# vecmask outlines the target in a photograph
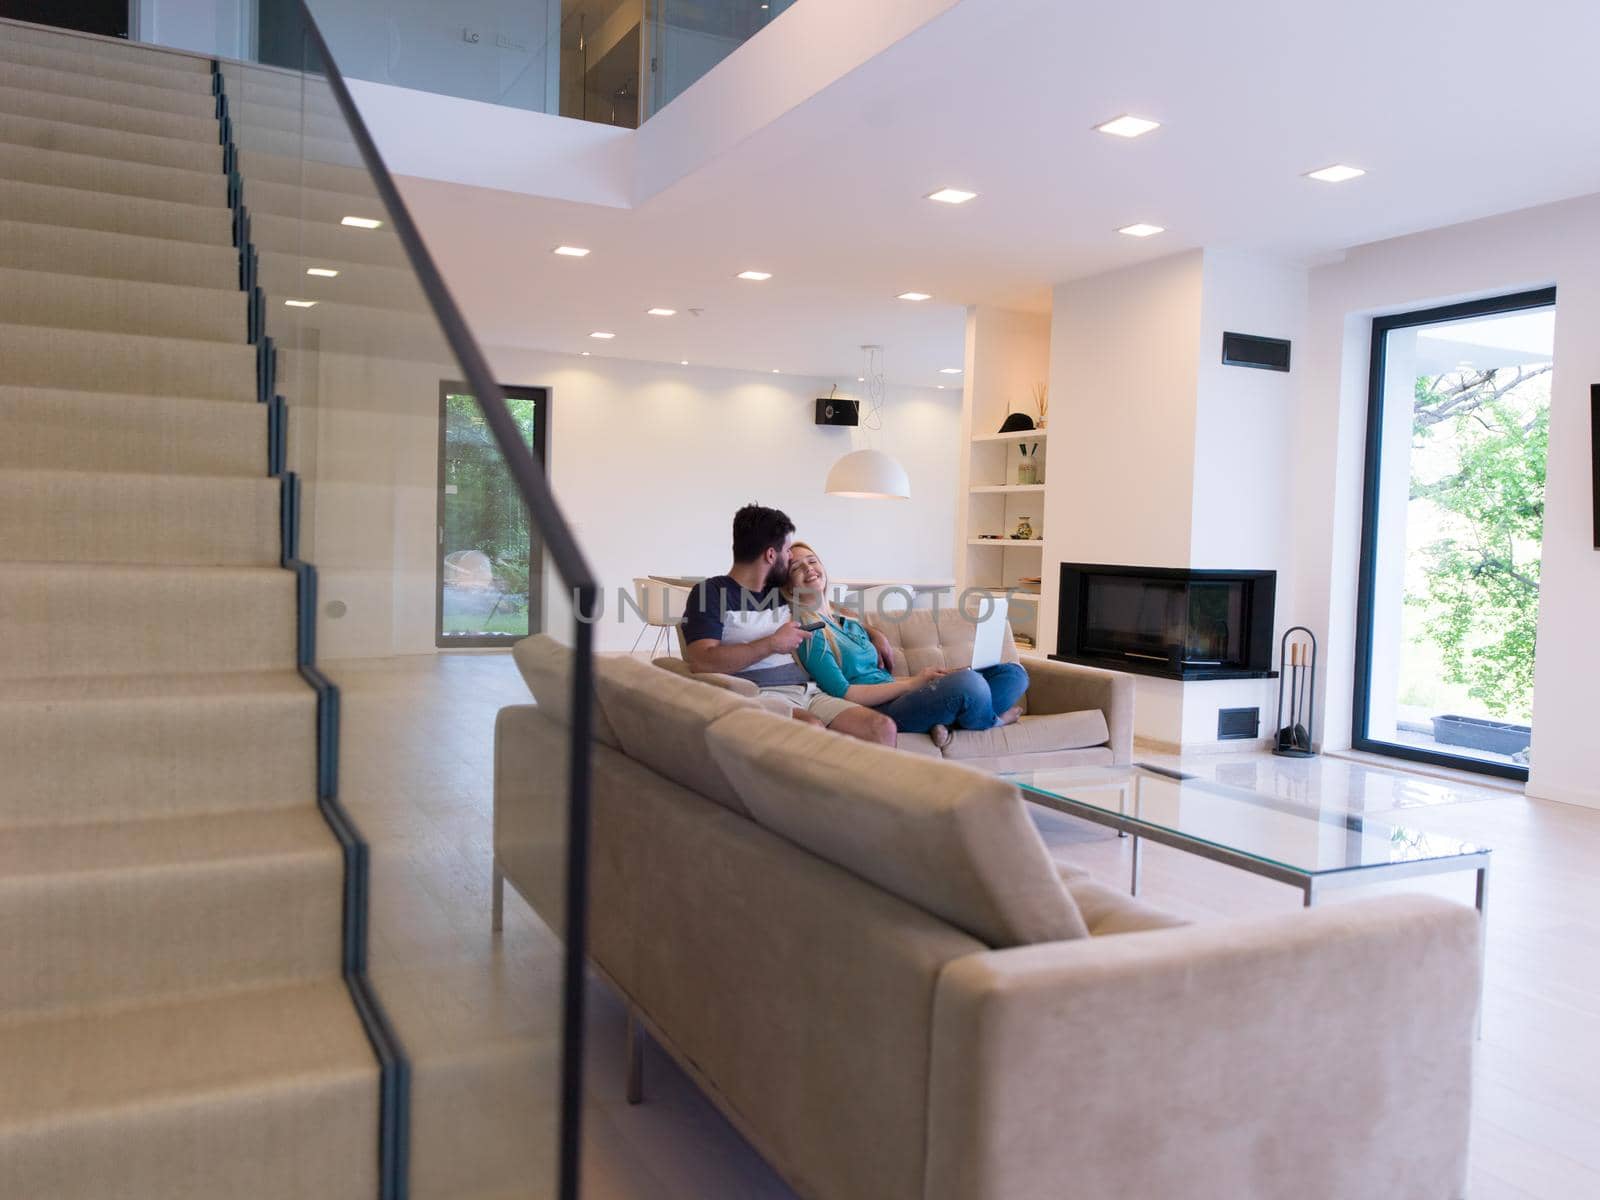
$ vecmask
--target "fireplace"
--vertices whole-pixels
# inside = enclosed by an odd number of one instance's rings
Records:
[[[1267,571],[1194,570],[1073,563],[1061,564],[1056,659],[1181,680],[1271,677],[1276,572]]]

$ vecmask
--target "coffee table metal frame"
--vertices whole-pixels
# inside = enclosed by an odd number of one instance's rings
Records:
[[[1481,919],[1487,920],[1488,878],[1491,850],[1483,849],[1443,858],[1381,863],[1314,872],[1272,861],[1151,824],[1127,814],[1130,783],[1134,793],[1134,809],[1138,809],[1138,791],[1145,777],[1153,775],[1173,782],[1204,782],[1186,774],[1144,764],[1134,764],[1126,781],[1093,783],[1100,790],[1113,785],[1121,791],[1121,811],[1115,811],[1053,792],[1040,791],[1018,783],[1027,800],[1117,831],[1120,835],[1132,838],[1130,894],[1138,895],[1141,864],[1141,842],[1145,839],[1296,887],[1302,892],[1304,906],[1311,907],[1321,892],[1327,889],[1471,869],[1476,871],[1475,906]]]

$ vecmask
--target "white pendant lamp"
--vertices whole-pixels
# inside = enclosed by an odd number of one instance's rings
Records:
[[[910,495],[909,477],[903,467],[891,456],[877,449],[867,448],[847,453],[834,463],[828,474],[825,485],[825,494],[854,498],[889,499],[908,499]],[[865,362],[861,380],[866,383],[866,411],[861,427],[870,431],[881,430],[885,389],[881,346],[863,345]]]
[[[828,474],[825,487],[826,494],[857,498],[910,498],[909,479],[903,467],[893,457],[874,449],[863,449],[844,455],[833,465]]]

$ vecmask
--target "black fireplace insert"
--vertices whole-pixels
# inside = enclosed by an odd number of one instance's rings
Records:
[[[1074,563],[1061,565],[1057,660],[1182,680],[1271,677],[1276,572],[1267,571],[1199,570]]]

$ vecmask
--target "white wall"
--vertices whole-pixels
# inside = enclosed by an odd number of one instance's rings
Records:
[[[1600,241],[1600,196],[1591,196],[1357,248],[1344,261],[1312,271],[1301,424],[1294,438],[1303,451],[1296,490],[1295,586],[1325,645],[1324,701],[1329,745],[1350,744],[1354,630],[1371,316],[1555,284],[1558,288],[1540,614],[1535,683],[1533,761],[1527,792],[1535,796],[1600,806],[1600,758],[1594,734],[1594,680],[1600,672],[1600,645],[1593,630],[1600,607],[1600,557],[1591,540],[1588,386],[1600,378]]]
[[[729,567],[731,516],[742,505],[752,501],[783,509],[824,558],[833,576],[952,580],[950,530],[955,518],[961,412],[958,392],[889,387],[882,433],[814,425],[814,400],[837,382],[841,396],[857,395],[855,380],[820,380],[574,356],[502,347],[487,350],[501,382],[551,388],[550,462],[555,494],[606,594],[607,615],[597,628],[597,649],[628,650],[642,627],[630,611],[616,623],[616,589],[645,574],[717,574]],[[908,501],[856,500],[823,495],[825,473],[840,454],[871,444],[896,456],[909,473],[913,494]],[[552,607],[548,624],[560,636],[569,610]]]
[[[1050,359],[1048,473],[1051,482],[1044,503],[1043,648],[1054,652],[1060,563],[1073,561],[1179,567],[1188,563],[1192,512],[1197,342],[1201,316],[1202,254],[1196,251],[1058,286],[1054,291]]]
[[[1170,567],[1263,569],[1279,571],[1278,631],[1296,622],[1290,498],[1296,485],[1296,375],[1222,365],[1220,352],[1224,330],[1301,340],[1306,314],[1306,272],[1298,266],[1255,256],[1206,250],[1188,252],[1056,288],[1051,353],[1051,413],[1043,607],[1046,645],[1054,650],[1060,562],[1077,561]],[[1139,677],[1136,731],[1152,741],[1194,749],[1215,744],[1218,708],[1255,705],[1262,709],[1262,736],[1269,734],[1276,700],[1276,681],[1173,681]]]

